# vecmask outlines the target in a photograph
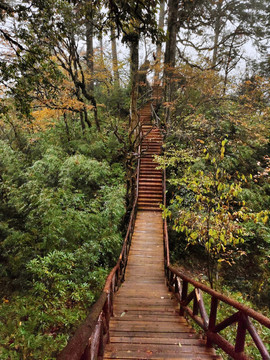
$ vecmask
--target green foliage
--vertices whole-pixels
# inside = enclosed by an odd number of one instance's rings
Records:
[[[103,131],[99,133],[92,128],[82,134],[79,124],[75,123],[71,131],[67,135],[65,124],[60,122],[53,128],[48,128],[47,131],[28,135],[24,132],[28,145],[20,150],[16,145],[16,136],[9,142],[4,137],[0,142],[1,157],[0,162],[0,261],[1,288],[0,321],[0,359],[53,359],[65,344],[70,335],[86,315],[87,310],[98,297],[110,268],[114,265],[120,252],[122,241],[120,224],[125,212],[124,166],[122,162],[121,147],[109,124],[103,127]]]
[[[222,162],[224,158],[226,140],[222,141],[220,154],[218,158],[211,158],[207,152],[199,161],[204,162],[208,172],[201,170],[196,170],[196,159],[192,167],[188,167],[181,178],[172,179],[168,182],[179,188],[184,188],[185,192],[184,196],[177,195],[170,201],[173,206],[173,229],[177,231],[185,234],[186,239],[189,244],[198,244],[204,247],[208,255],[208,278],[212,288],[216,275],[218,262],[226,261],[230,263],[243,252],[238,248],[239,244],[244,243],[244,236],[248,234],[247,229],[244,225],[246,222],[250,222],[266,224],[268,221],[268,211],[263,211],[256,213],[251,213],[249,209],[245,206],[245,201],[240,201],[239,196],[242,190],[243,183],[247,182],[246,176],[238,174],[238,181],[231,181],[231,176],[222,167]],[[172,217],[172,211],[169,209],[165,209],[164,216]],[[175,154],[173,162],[169,161],[169,164],[174,163],[176,156]]]
[[[171,230],[173,257],[176,262],[181,258],[199,258],[201,262],[210,264],[212,268],[219,276],[215,285],[228,284],[233,289],[241,291],[262,307],[269,303],[269,221],[266,209],[270,209],[269,182],[269,105],[266,100],[269,83],[266,79],[256,77],[256,81],[241,87],[241,94],[236,93],[227,98],[222,95],[221,79],[212,72],[201,71],[181,64],[180,71],[185,87],[179,87],[168,129],[168,133],[164,155],[159,158],[160,165],[167,170],[168,186],[168,199],[172,201],[164,212],[171,217],[171,225],[177,232]],[[196,244],[193,249],[186,244]],[[239,280],[234,276],[239,273]],[[206,250],[203,255],[202,248]]]

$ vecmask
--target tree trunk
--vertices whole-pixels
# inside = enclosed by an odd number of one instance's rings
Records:
[[[83,114],[82,112],[79,113],[80,119],[80,121],[82,129],[83,134],[85,134],[85,125],[84,121]]]
[[[93,11],[93,5],[92,0],[88,1],[88,7],[86,15],[86,59],[90,74],[90,80],[83,92],[87,99],[91,98],[91,103],[93,104],[94,108],[94,117],[96,126],[98,130],[99,131],[100,131],[100,127],[97,110],[96,101],[94,97],[94,53],[93,40],[94,34]],[[86,97],[86,95],[87,91],[88,93]]]
[[[218,45],[220,32],[221,30],[221,12],[223,0],[219,0],[217,4],[216,15],[217,13],[216,18],[214,30],[215,37],[214,37],[213,56],[212,61],[212,65],[215,66],[217,62]]]
[[[112,54],[113,70],[114,78],[114,82],[117,88],[120,87],[120,79],[118,67],[117,47],[116,40],[115,28],[111,27],[111,42]]]
[[[70,132],[68,124],[67,115],[66,117],[66,112],[64,112],[63,117],[65,125],[65,126],[67,137],[68,142],[69,142],[71,141]]]
[[[179,29],[178,16],[179,2],[174,0],[169,0],[168,7],[168,20],[167,35],[168,37],[166,43],[166,47],[164,59],[164,77],[165,81],[164,98],[166,102],[170,102],[173,100],[173,96],[175,87],[174,74],[175,70],[176,50],[176,42],[177,34]],[[166,107],[165,122],[167,125],[170,120],[170,107]]]
[[[100,50],[100,54],[102,65],[103,68],[104,66],[104,53],[103,40],[103,36],[102,31],[100,31],[99,38]]]
[[[167,31],[168,35],[168,38],[166,42],[166,46],[164,62],[165,70],[164,68],[165,82],[165,97],[166,101],[172,101],[173,85],[173,77],[175,64],[176,54],[176,43],[177,33],[179,29],[178,20],[178,14],[179,2],[174,0],[169,0],[168,7],[168,27]]]
[[[136,147],[136,142],[138,135],[138,118],[137,111],[138,89],[138,76],[139,54],[139,36],[135,33],[134,40],[130,43],[131,57],[130,71],[131,85],[131,101],[130,112],[129,135],[129,139],[131,147]]]
[[[159,81],[160,69],[162,50],[162,43],[158,43],[157,45],[156,52],[156,56],[155,73],[154,77],[155,83],[158,83]],[[166,1],[162,0],[160,4],[159,21],[158,25],[160,29],[163,29],[164,27],[165,9],[165,2]]]
[[[92,0],[90,0],[88,4],[88,10],[86,16],[86,56],[87,66],[89,70],[90,74],[90,80],[88,86],[88,90],[93,93],[94,89],[94,80],[93,82],[94,76],[94,60],[93,62],[94,57],[93,38],[93,32],[94,28],[93,23],[93,11]]]
[[[228,82],[228,78],[230,70],[232,70],[232,67],[230,68],[231,63],[233,59],[233,53],[234,43],[236,35],[237,34],[234,34],[231,40],[231,42],[230,47],[228,52],[226,61],[225,68],[224,73],[225,71],[224,77],[223,94],[224,95],[226,95],[226,90]],[[237,63],[236,61],[235,66]],[[240,58],[239,59],[240,61]]]

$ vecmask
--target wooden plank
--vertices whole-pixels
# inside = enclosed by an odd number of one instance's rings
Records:
[[[116,304],[114,305],[119,305],[121,304],[122,306],[129,305],[136,306],[136,307],[149,305],[150,307],[153,303],[153,299],[143,299],[143,300],[139,298],[117,298],[114,303]],[[164,307],[164,306],[171,307],[172,305],[169,299],[155,299],[154,306],[157,307],[159,306]]]
[[[206,341],[202,339],[193,338],[173,337],[173,339],[170,335],[170,338],[166,337],[153,337],[155,338],[143,337],[115,336],[111,336],[110,339],[110,343],[115,343],[142,344],[171,344],[178,345],[179,347],[179,342],[182,346],[185,345],[189,345],[204,346],[206,345]]]
[[[165,310],[154,310],[148,307],[146,308],[139,307],[141,308],[134,310],[135,309],[126,310],[126,314],[129,314],[130,316],[135,315],[142,315],[147,316],[145,315],[153,316],[157,316],[155,315],[162,316],[176,316],[184,319],[184,317],[179,316],[179,309],[174,309],[173,307],[169,307]],[[114,316],[119,316],[122,314],[119,310],[114,309]]]
[[[131,350],[125,351],[118,350],[117,352],[107,352],[106,350],[106,356],[105,354],[104,359],[134,359],[139,360],[150,359],[154,360],[155,359],[174,359],[183,360],[190,359],[194,360],[215,359],[220,359],[220,357],[216,355],[206,354],[196,354],[192,351],[193,352],[187,353],[171,352],[167,354],[161,353],[162,354],[155,353],[151,353],[151,351],[150,350],[145,352],[141,351],[134,351],[132,352]]]
[[[133,312],[132,313],[126,312],[121,313],[115,316],[114,317],[112,321],[134,321],[138,320],[147,321],[152,321],[153,319],[158,322],[172,322],[176,324],[179,322],[186,323],[185,319],[181,317],[176,317],[174,313],[168,314],[162,314],[164,313],[153,315],[155,314],[147,314],[149,313],[143,314],[137,314]]]
[[[152,285],[146,284],[140,284],[140,288],[137,290],[140,291],[151,290],[161,291],[162,293],[168,295],[169,293],[164,291],[167,289],[164,289],[164,281],[160,281],[159,283],[155,284],[150,284]],[[130,287],[132,291],[132,284],[134,284],[134,286],[137,282],[136,281],[126,280],[121,287],[120,291],[122,292],[123,290],[130,289]],[[171,297],[171,294],[170,295]]]
[[[178,311],[179,311],[178,307],[173,307],[170,305],[164,306],[166,305],[152,305],[148,306],[142,305],[138,307],[138,305],[130,304],[124,304],[124,307],[122,302],[117,304],[115,304],[114,311],[122,313],[124,311],[141,311],[141,309],[145,309],[147,311],[155,311],[164,312],[173,310]]]
[[[194,346],[194,344],[190,344],[186,345],[181,343],[181,339],[177,344],[129,344],[125,343],[121,344],[121,351],[126,352],[137,352],[146,353],[150,352],[155,355],[160,354],[179,354],[179,348],[181,349],[181,353],[188,353],[208,355],[214,355],[214,351],[213,348],[208,348],[205,346]],[[119,344],[111,343],[107,345],[107,352],[113,352],[118,351],[117,345]]]
[[[114,330],[111,334],[112,337],[116,336],[121,337],[126,337],[126,336],[134,338],[141,337],[154,339],[159,338],[163,338],[168,339],[168,333],[164,332],[165,333],[159,332],[155,332],[147,331],[149,332],[137,331],[131,331],[127,332],[118,330]],[[199,339],[199,335],[192,329],[188,331],[186,331],[184,327],[177,332],[170,332],[170,334],[169,338],[186,339]]]
[[[153,321],[160,324],[162,326],[163,321],[164,322],[169,323],[175,326],[175,325],[182,324],[186,324],[186,320],[181,317],[172,316],[168,318],[168,316],[156,316],[152,315],[152,314],[148,316],[144,315],[128,315],[128,312],[123,312],[120,316],[114,317],[112,321],[113,322],[117,325],[117,323],[122,322],[133,322],[131,323],[139,322],[147,325],[153,323]]]
[[[167,333],[174,332],[174,333],[181,332],[184,328],[187,332],[189,328],[186,323],[182,324],[180,323],[176,326],[172,323],[154,323],[150,321],[141,322],[137,321],[138,322],[134,321],[128,323],[124,321],[117,322],[115,321],[111,321],[110,325],[110,329],[114,330],[115,329],[119,331],[125,331],[130,332],[137,331],[148,332],[146,331],[155,332],[162,332]]]
[[[106,357],[108,356],[103,357],[103,359],[110,360],[116,359],[121,360],[135,359],[138,360],[145,360],[149,359],[154,360],[159,360],[163,359],[170,360],[191,360],[189,359],[196,360],[200,360],[209,359],[218,360],[223,359],[219,356],[215,355],[205,355],[183,354],[184,355],[178,354],[172,355],[164,357],[164,355],[160,356],[158,356],[151,354],[145,354],[147,355],[140,354],[138,358],[138,354],[123,354],[119,353],[121,354],[114,354],[110,356]]]
[[[172,294],[169,294],[169,295],[159,288],[157,287],[151,287],[147,288],[145,287],[141,288],[137,291],[134,289],[127,287],[122,289],[121,290],[121,295],[124,296],[124,295],[128,296],[132,298],[134,297],[139,298],[137,297],[146,298],[150,298],[153,300],[152,301],[156,299],[162,299],[162,300],[166,298],[169,299],[171,299]]]

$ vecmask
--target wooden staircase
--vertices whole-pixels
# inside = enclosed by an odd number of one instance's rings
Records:
[[[212,347],[207,347],[205,340],[190,327],[184,317],[179,315],[179,306],[175,298],[165,285],[164,266],[163,221],[160,206],[162,202],[162,171],[156,169],[157,164],[153,159],[153,155],[161,153],[162,137],[160,130],[151,124],[151,111],[150,104],[146,104],[140,112],[140,118],[143,132],[142,151],[139,180],[138,208],[124,282],[116,294],[114,300],[114,312],[110,322],[110,340],[105,348],[104,359],[135,359],[139,360],[148,359],[176,359],[180,360],[195,359],[199,360],[210,359],[221,359]]]
[[[145,105],[139,113],[141,122],[143,139],[141,146],[141,157],[140,168],[139,185],[138,208],[140,210],[146,210],[161,211],[160,206],[162,202],[162,170],[157,170],[158,163],[154,159],[154,155],[158,155],[161,153],[162,141],[162,135],[160,129],[152,125],[151,120],[151,107],[150,103]]]

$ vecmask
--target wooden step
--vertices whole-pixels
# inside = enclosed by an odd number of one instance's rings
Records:
[[[162,174],[162,170],[160,169],[156,169],[158,168],[154,165],[149,164],[151,165],[149,165],[141,164],[140,168],[140,172],[150,171],[151,172],[158,173]]]
[[[140,169],[140,173],[146,173],[144,172],[150,173],[163,175],[162,171],[161,170],[156,168],[155,166],[151,167],[145,166],[141,166]]]
[[[162,185],[162,179],[157,178],[153,177],[141,178],[139,176],[139,182],[141,185],[145,183],[147,184],[151,184]]]
[[[145,182],[151,182],[149,183],[155,182],[159,182],[162,186],[162,175],[151,175],[153,174],[143,175],[141,174],[139,177],[139,181],[140,183]]]
[[[138,204],[138,208],[139,210],[150,211],[157,211],[161,212],[162,210],[159,205],[149,204]]]
[[[148,155],[146,158],[145,154],[141,154],[141,164],[146,165],[152,167],[150,166],[154,166],[156,167],[161,165],[155,160],[154,156],[149,157]]]
[[[140,173],[140,177],[143,176],[141,177],[146,177],[150,176],[162,179],[163,175],[162,173],[161,173],[157,170],[152,169],[149,169],[145,170],[141,170]]]
[[[144,196],[150,194],[148,195],[154,194],[163,196],[163,193],[162,188],[158,189],[143,189],[139,188],[139,197],[140,195]]]
[[[140,179],[143,178],[151,178],[162,179],[162,173],[156,172],[150,170],[148,171],[140,172]]]
[[[161,202],[163,201],[163,197],[161,194],[159,198],[159,196],[152,193],[153,194],[149,194],[141,193],[139,195],[139,199],[137,200],[141,201],[145,202],[144,201],[148,202],[151,201],[157,202]]]
[[[147,197],[143,197],[139,196],[138,203],[139,203],[143,204],[141,203],[150,204],[148,203],[158,204],[162,203],[162,197],[160,198]]]
[[[162,171],[161,169],[157,169],[157,168],[154,164],[152,167],[150,163],[150,165],[144,165],[144,164],[140,166],[140,172],[152,172],[157,174],[161,174],[162,176]]]
[[[161,184],[154,184],[153,186],[153,183],[147,183],[145,184],[139,184],[139,191],[146,191],[144,192],[151,190],[151,191],[155,190],[162,191],[162,189],[163,189]]]
[[[157,169],[158,166],[160,166],[157,162],[153,161],[153,159],[148,160],[147,158],[141,158],[141,168],[146,168],[153,169],[158,171],[162,171],[161,169]]]
[[[162,203],[162,197],[161,199],[155,198],[145,198],[139,197],[138,200],[138,206],[143,205],[151,205],[156,206],[157,204],[158,208]]]

